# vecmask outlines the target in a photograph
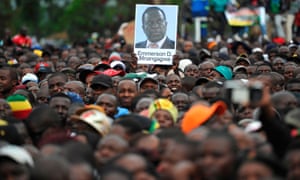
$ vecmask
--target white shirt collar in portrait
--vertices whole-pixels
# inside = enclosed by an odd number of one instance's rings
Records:
[[[164,38],[154,44],[157,44],[158,45],[157,49],[160,49],[163,45],[163,44],[165,41],[167,37],[165,35]],[[148,39],[147,42],[146,48],[147,46],[147,48],[151,48],[150,45],[151,44],[153,44],[153,42],[150,42]]]

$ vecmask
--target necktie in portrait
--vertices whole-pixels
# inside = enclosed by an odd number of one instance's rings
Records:
[[[149,44],[149,48],[154,48],[152,49],[158,48],[158,44],[154,43],[150,43],[152,44]]]

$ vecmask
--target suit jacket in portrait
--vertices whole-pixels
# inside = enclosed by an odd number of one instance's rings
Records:
[[[175,47],[175,42],[172,40],[171,40],[167,37],[162,46],[160,49],[174,49]],[[139,42],[135,44],[135,48],[148,48],[146,47],[147,43],[147,39],[146,41]]]

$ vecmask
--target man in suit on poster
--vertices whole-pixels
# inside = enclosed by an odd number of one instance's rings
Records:
[[[175,47],[175,43],[174,41],[169,39],[166,35],[167,25],[166,16],[163,10],[157,7],[148,7],[144,12],[142,16],[142,23],[143,23],[142,27],[144,32],[147,37],[147,40],[140,42],[139,42],[135,44],[135,48],[146,48],[167,49],[174,49]]]

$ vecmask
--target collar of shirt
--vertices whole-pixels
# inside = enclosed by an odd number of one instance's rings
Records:
[[[165,41],[167,37],[165,35],[164,38],[157,42],[152,42],[148,40],[147,39],[147,43],[146,47],[149,48],[149,45],[153,43],[156,43],[158,45],[158,49],[160,49]]]

